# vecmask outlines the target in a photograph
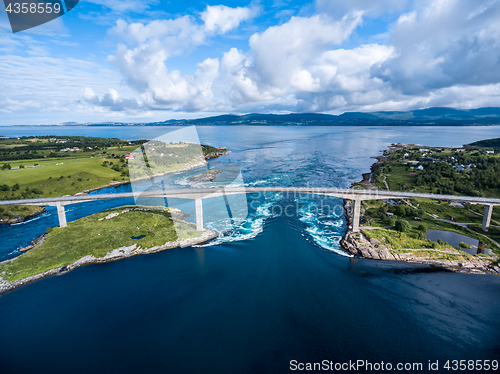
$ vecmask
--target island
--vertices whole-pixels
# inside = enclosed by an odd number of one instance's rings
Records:
[[[36,240],[18,256],[0,263],[0,294],[14,289],[20,286],[51,275],[60,274],[84,265],[107,262],[137,255],[157,252],[177,247],[200,244],[218,236],[217,232],[207,229],[198,232],[195,225],[184,221],[184,216],[180,210],[166,207],[126,206],[108,210],[68,223],[67,227],[48,228],[45,234]]]
[[[353,188],[360,188],[396,191],[421,192],[456,195],[456,201],[438,201],[422,199],[392,199],[363,201],[361,208],[361,232],[357,233],[348,230],[341,241],[342,247],[355,255],[378,260],[394,260],[433,265],[453,271],[486,274],[500,274],[500,209],[493,208],[492,223],[487,232],[482,231],[483,206],[466,203],[460,200],[461,195],[493,197],[500,197],[500,139],[489,139],[455,148],[421,146],[412,144],[394,144],[380,156],[374,157],[378,160],[371,168],[371,172],[363,175],[363,181],[354,184]],[[348,221],[352,216],[351,201],[345,200],[344,204]],[[446,237],[453,245],[441,237]]]
[[[223,172],[222,170],[214,169],[205,172],[201,174],[199,174],[189,178],[192,181],[200,181],[202,182],[211,181],[215,179],[217,175]]]

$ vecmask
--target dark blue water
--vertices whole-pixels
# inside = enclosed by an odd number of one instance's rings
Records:
[[[338,241],[346,229],[343,214],[308,209],[320,205],[323,200],[308,196],[296,198],[278,195],[258,197],[245,223],[229,231],[213,245],[178,249],[104,264],[82,267],[60,276],[49,277],[0,296],[0,373],[119,373],[152,372],[187,373],[288,373],[291,359],[303,362],[365,360],[397,363],[439,361],[441,366],[449,359],[498,359],[500,355],[500,277],[456,274],[424,266],[350,258],[339,248]],[[500,128],[330,128],[206,127],[198,130],[203,143],[228,146],[234,153],[218,160],[237,164],[241,169],[246,185],[321,186],[347,187],[368,170],[374,156],[392,142],[410,142],[432,145],[454,146],[485,138],[500,137]],[[2,241],[0,259],[15,256],[16,249],[57,223],[56,213],[48,208],[48,212],[21,225],[0,226]],[[134,201],[113,200],[69,206],[68,219],[72,220],[114,206],[130,204]],[[145,134],[104,128],[93,129],[91,134],[86,127],[79,134],[149,139],[159,135],[157,127]],[[165,182],[174,184],[187,178],[188,174],[164,177]],[[292,216],[284,216],[275,208],[295,205]],[[129,185],[95,192],[104,193],[128,190]],[[50,130],[47,134],[63,135],[69,132]],[[330,206],[342,203],[332,198]]]

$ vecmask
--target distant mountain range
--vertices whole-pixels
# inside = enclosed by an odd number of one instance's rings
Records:
[[[191,125],[282,125],[309,126],[334,126],[357,125],[404,126],[449,126],[500,125],[500,108],[494,107],[464,110],[442,107],[430,108],[404,112],[392,111],[385,111],[365,113],[361,112],[346,112],[340,115],[336,115],[313,113],[302,113],[281,115],[271,114],[224,115],[196,119],[170,120],[161,122],[143,123],[118,123],[114,122],[78,124],[89,126],[168,126]],[[78,125],[72,122],[61,124],[68,126]]]

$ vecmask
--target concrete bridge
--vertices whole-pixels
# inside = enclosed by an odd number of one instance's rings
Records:
[[[107,199],[147,197],[177,198],[195,200],[196,214],[196,225],[198,230],[203,230],[203,199],[239,194],[266,193],[273,193],[278,192],[296,196],[300,194],[311,194],[335,197],[352,200],[353,206],[352,231],[359,232],[359,222],[361,201],[366,200],[393,199],[417,199],[454,200],[485,205],[485,210],[482,227],[485,232],[490,225],[493,207],[500,204],[500,199],[451,195],[441,195],[435,194],[354,189],[294,187],[238,187],[230,188],[183,189],[135,192],[110,194],[82,195],[16,200],[0,200],[0,205],[23,205],[56,206],[59,220],[60,227],[65,227],[67,224],[64,205]]]

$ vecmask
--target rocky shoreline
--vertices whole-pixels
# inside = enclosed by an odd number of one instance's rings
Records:
[[[109,252],[103,257],[97,258],[92,255],[85,256],[76,261],[71,264],[58,267],[36,275],[12,282],[8,282],[3,279],[0,273],[0,295],[7,292],[24,285],[46,277],[48,276],[62,274],[78,267],[92,264],[108,262],[143,254],[150,254],[178,247],[182,247],[200,244],[217,237],[219,234],[215,231],[206,228],[201,236],[180,241],[180,240],[165,243],[164,245],[143,249],[136,244],[126,247],[120,247]],[[2,262],[9,263],[15,261],[18,257]]]
[[[465,258],[461,261],[442,260],[424,256],[419,256],[419,252],[433,252],[437,255],[444,254],[453,254],[460,255],[459,251],[449,250],[437,250],[425,248],[423,249],[401,249],[395,250],[391,249],[389,245],[382,243],[375,239],[368,241],[366,237],[361,233],[347,232],[339,244],[352,254],[367,258],[378,260],[390,260],[438,266],[451,271],[474,274],[491,274],[500,275],[500,267],[492,265],[490,261],[475,257],[469,260]]]

